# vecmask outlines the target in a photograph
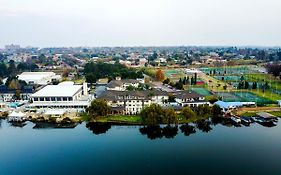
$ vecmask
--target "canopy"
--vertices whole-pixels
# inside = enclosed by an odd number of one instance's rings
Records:
[[[8,117],[25,117],[25,114],[21,112],[17,112],[13,111],[11,114],[10,113]]]

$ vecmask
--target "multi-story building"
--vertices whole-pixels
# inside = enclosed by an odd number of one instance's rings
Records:
[[[168,97],[168,93],[161,91],[157,91],[153,90],[155,91],[106,91],[99,96],[98,98],[107,101],[108,105],[111,106],[112,110],[115,113],[128,114],[136,114],[140,112],[143,108],[144,106],[148,106],[154,103],[155,104],[163,105],[164,103],[168,101],[169,95]]]

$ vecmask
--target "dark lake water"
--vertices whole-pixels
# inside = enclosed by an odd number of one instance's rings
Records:
[[[89,126],[84,123],[77,126],[73,129],[33,129],[34,125],[32,122],[21,128],[11,126],[5,120],[1,121],[0,136],[1,143],[0,156],[0,175],[14,175],[77,174],[95,174],[99,175],[110,174],[156,174],[160,175],[165,174],[238,174],[252,174],[281,175],[281,129],[280,124],[274,127],[265,127],[258,124],[253,124],[249,127],[234,127],[229,125],[215,124],[200,124],[185,125],[177,128],[144,128],[140,126],[127,126],[93,125]]]

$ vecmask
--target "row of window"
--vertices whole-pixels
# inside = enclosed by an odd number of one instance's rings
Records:
[[[40,98],[36,97],[32,99],[35,101],[71,101],[74,99],[71,97],[38,97]]]

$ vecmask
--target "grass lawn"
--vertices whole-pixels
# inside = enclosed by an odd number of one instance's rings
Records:
[[[253,91],[249,91],[257,95],[271,100],[277,103],[276,101],[279,100],[281,100],[281,95],[275,94],[276,93],[272,93],[268,90],[264,92],[261,91],[263,90],[251,90]]]
[[[85,81],[85,79],[81,77],[81,78],[75,79],[72,81],[76,84],[83,84]]]
[[[247,74],[249,75],[245,75],[245,76],[247,80],[247,81],[252,82],[259,82],[263,83],[263,82],[267,81],[271,87],[271,88],[276,89],[277,89],[281,90],[281,80],[278,79],[273,76],[274,75],[268,74]]]
[[[96,122],[100,122],[104,123],[109,122],[114,123],[118,123],[135,124],[141,124],[142,122],[142,120],[140,116],[134,115],[111,115],[113,116],[101,117],[97,118],[96,121]]]
[[[119,122],[123,122],[136,123],[141,123],[142,121],[141,117],[136,115],[115,115],[113,116],[109,116],[107,117],[107,121]]]

